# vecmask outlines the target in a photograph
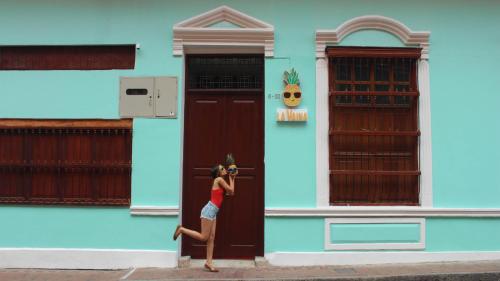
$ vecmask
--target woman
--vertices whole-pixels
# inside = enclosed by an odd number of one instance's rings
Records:
[[[216,225],[216,216],[222,204],[224,192],[228,195],[234,195],[235,179],[237,172],[234,174],[229,174],[229,185],[223,178],[227,173],[226,169],[221,165],[216,165],[211,170],[213,181],[211,192],[211,200],[205,205],[201,211],[201,233],[178,225],[173,235],[173,239],[176,240],[180,234],[184,234],[201,241],[207,241],[207,259],[204,266],[211,272],[218,272],[218,270],[212,266],[212,262]]]

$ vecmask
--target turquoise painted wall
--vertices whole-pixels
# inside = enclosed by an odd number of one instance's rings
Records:
[[[132,199],[132,205],[161,206],[178,206],[180,187],[180,166],[179,161],[181,153],[180,148],[181,137],[179,134],[179,122],[176,120],[154,119],[134,119],[133,126],[133,138]]]
[[[426,232],[426,252],[449,251],[500,251],[500,234],[500,222],[500,218],[426,218]],[[324,230],[325,224],[323,218],[310,217],[312,218],[266,218],[265,242],[265,252],[325,252],[324,247],[325,235]],[[349,230],[332,228],[331,236],[338,234],[340,240],[354,240],[358,242],[375,243],[379,240],[386,240],[392,243],[412,243],[419,238],[419,227],[411,224],[406,228],[389,224],[382,226],[377,226],[375,230],[364,231],[361,229],[366,228],[366,224],[355,226],[351,226]],[[354,233],[355,227],[361,230]],[[343,241],[333,241],[338,244]]]
[[[24,247],[29,248],[85,248],[108,249],[140,249],[177,251],[177,243],[170,238],[171,231],[177,224],[177,218],[173,217],[143,216],[130,216],[128,208],[82,207],[60,207],[0,206],[0,221],[2,221],[2,230],[0,234],[0,248]]]
[[[344,46],[366,46],[395,47],[406,47],[406,45],[397,37],[393,34],[378,30],[361,30],[348,35],[341,41],[339,45]]]
[[[275,29],[275,57],[266,59],[265,119],[266,207],[315,207],[315,29],[335,29],[345,21],[357,16],[375,14],[391,17],[402,22],[412,29],[431,31],[430,68],[433,160],[433,189],[434,205],[438,207],[500,207],[500,150],[495,148],[500,141],[498,79],[500,52],[497,30],[500,16],[500,1],[482,1],[471,4],[467,1],[418,1],[402,3],[394,0],[374,1],[295,1],[275,0],[237,1],[187,0],[182,2],[157,0],[138,1],[126,0],[92,1],[34,0],[19,1],[3,0],[0,11],[0,45],[39,44],[141,44],[134,70],[108,71],[0,71],[0,118],[118,118],[118,80],[120,76],[142,76],[165,75],[178,76],[182,84],[182,58],[172,56],[172,26],[178,22],[224,4],[274,25]],[[182,93],[179,88],[179,119],[134,119],[132,198],[133,205],[175,206],[179,205],[182,113]],[[62,223],[75,224],[71,218],[81,218],[81,231],[113,221],[117,229],[140,228],[154,232],[174,227],[176,218],[147,218],[131,217],[126,209],[116,209],[48,207],[0,207],[0,217],[10,218],[18,216],[23,219],[9,221],[10,227],[25,233],[44,232],[53,234],[62,229]],[[266,251],[323,251],[323,224],[321,219],[286,219],[266,218]],[[302,108],[308,108],[310,119],[306,124],[276,124],[274,111],[283,104],[272,96],[282,91],[281,76],[284,70],[292,67],[299,71],[304,97]],[[438,243],[450,225],[460,229],[476,228],[490,230],[498,225],[498,220],[464,219],[429,219],[429,250],[486,249],[484,245],[457,236],[455,243],[466,241],[465,246]],[[0,232],[0,246],[80,247],[87,232],[67,230],[68,240],[62,240],[56,235],[35,239],[28,234],[19,236],[14,232]],[[151,237],[157,241],[141,242],[128,237],[115,241],[95,229],[86,247],[176,249],[158,236]],[[393,35],[375,31],[360,31],[345,38],[341,45],[377,46],[403,46]],[[302,235],[310,228],[317,239],[304,243]]]
[[[500,219],[496,218],[433,218],[427,219],[426,230],[426,251],[500,251],[500,235],[496,235],[500,232]]]
[[[330,226],[330,243],[338,244],[361,243],[417,243],[421,241],[420,232],[420,224],[410,223],[386,223],[382,224],[378,223],[376,224],[364,223],[354,224],[332,223]]]
[[[320,252],[324,250],[324,218],[266,218],[265,223],[265,252],[267,253],[280,251],[283,252]]]

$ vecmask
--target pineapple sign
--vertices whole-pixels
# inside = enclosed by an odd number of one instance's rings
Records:
[[[285,87],[283,95],[283,100],[285,104],[290,107],[295,107],[299,105],[301,101],[301,94],[302,96],[300,85],[300,81],[298,77],[298,73],[292,68],[291,72],[285,71],[284,76],[283,82],[285,83]]]
[[[307,121],[307,109],[293,109],[301,104],[302,96],[302,92],[300,86],[300,81],[297,72],[292,68],[290,72],[286,71],[285,70],[283,80],[285,87],[283,94],[283,103],[290,108],[283,109],[277,108],[277,121]]]

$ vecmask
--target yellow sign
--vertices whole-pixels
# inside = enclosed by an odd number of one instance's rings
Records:
[[[277,121],[281,122],[300,121],[307,121],[308,118],[308,114],[307,109],[277,109]]]

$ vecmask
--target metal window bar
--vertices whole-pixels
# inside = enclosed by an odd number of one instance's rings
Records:
[[[18,128],[0,128],[0,181],[2,185],[0,191],[0,203],[47,204],[79,204],[102,205],[128,205],[130,200],[127,196],[120,198],[100,198],[97,194],[99,190],[92,190],[93,198],[67,198],[65,194],[67,187],[67,177],[71,174],[77,174],[88,177],[93,181],[102,175],[116,174],[115,179],[122,179],[126,182],[131,172],[131,161],[130,157],[131,151],[131,129],[117,128],[28,128]],[[106,157],[96,160],[94,147],[92,151],[92,156],[90,160],[82,161],[69,160],[68,142],[71,142],[70,136],[87,136],[92,137],[92,146],[95,147],[96,143],[106,141],[104,145],[123,143],[124,154],[102,148],[99,153]],[[123,186],[110,186],[119,189],[123,193],[130,194],[130,184]],[[73,154],[79,154],[79,151],[72,151]],[[97,141],[96,137],[105,139]],[[79,142],[78,147],[82,147]],[[118,159],[116,155],[121,155]],[[111,181],[116,185],[117,182]]]
[[[190,77],[188,85],[189,89],[196,90],[223,89],[262,89],[263,85],[263,57],[259,56],[217,56],[215,57],[188,57],[188,65],[190,73]]]
[[[416,68],[416,58],[376,58],[356,59],[345,57],[331,58],[330,106],[333,111],[330,118],[330,151],[331,183],[330,202],[337,204],[393,204],[414,205],[418,204],[418,183],[420,174],[416,147],[420,133],[417,128],[416,118],[410,116],[415,114],[419,94],[415,86]],[[371,118],[364,120],[350,116],[358,110],[395,110],[393,120],[386,124],[379,124]],[[413,125],[401,125],[395,121],[402,113],[407,123],[414,119]],[[365,65],[355,66],[356,62],[369,65],[370,72],[369,79],[363,76],[362,69],[369,68]],[[350,110],[351,113],[341,114]],[[382,126],[389,126],[385,130]]]

